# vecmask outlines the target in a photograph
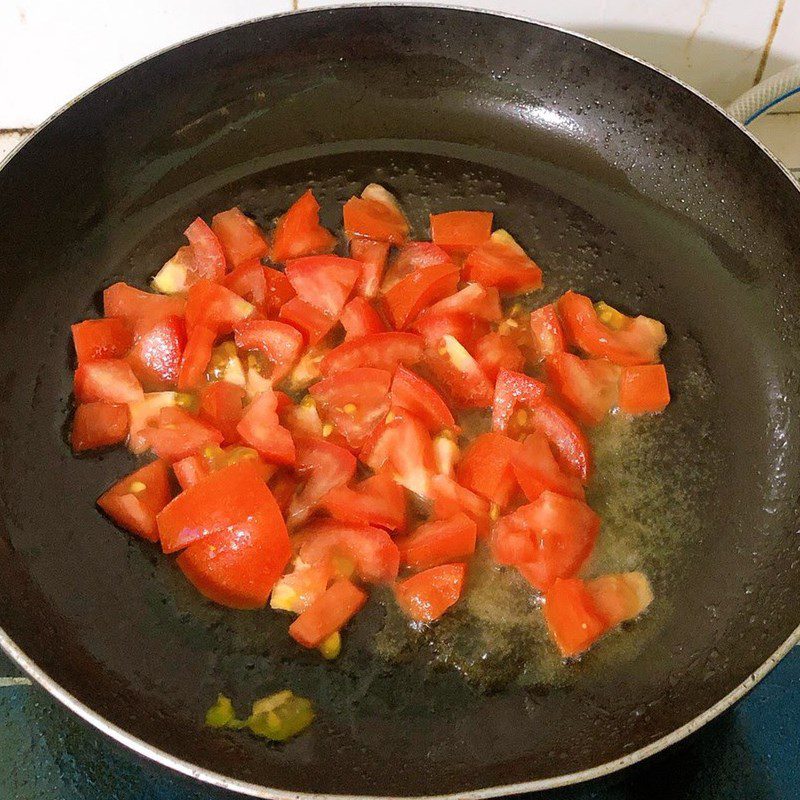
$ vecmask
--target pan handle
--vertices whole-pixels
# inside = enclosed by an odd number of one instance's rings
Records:
[[[768,110],[792,96],[800,93],[800,62],[783,70],[773,76],[759,83],[732,102],[727,109],[728,113],[735,119],[746,126]]]

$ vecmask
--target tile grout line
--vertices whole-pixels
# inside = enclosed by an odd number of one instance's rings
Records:
[[[786,0],[777,0],[776,6],[768,35],[763,48],[758,66],[755,75],[753,83],[754,86],[759,83],[762,79],[775,37],[777,33],[782,15],[786,4]]]

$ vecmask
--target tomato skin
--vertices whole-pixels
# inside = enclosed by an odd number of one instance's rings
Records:
[[[255,310],[252,305],[227,288],[217,283],[204,279],[198,281],[189,288],[185,312],[187,333],[190,337],[196,328],[203,327],[212,330],[219,335],[231,333],[235,325],[252,314]]]
[[[314,306],[332,318],[338,318],[361,273],[361,262],[333,255],[315,255],[287,261],[285,272],[287,278],[300,299]]]
[[[262,313],[271,318],[275,318],[284,305],[296,297],[296,293],[283,272],[264,266],[262,269],[266,285],[266,296],[263,304],[257,304]]]
[[[78,365],[98,360],[122,358],[126,355],[132,344],[132,335],[128,325],[124,319],[111,318],[86,320],[72,325],[71,329]]]
[[[418,622],[429,623],[435,621],[457,602],[462,593],[466,570],[466,564],[460,563],[436,566],[412,576],[395,586],[395,594],[398,604],[407,616]]]
[[[376,333],[386,332],[386,327],[377,312],[364,297],[358,296],[348,302],[343,309],[339,319],[346,331],[345,341]]]
[[[243,406],[246,394],[243,388],[225,381],[215,381],[202,388],[200,392],[200,405],[199,416],[220,432],[223,437],[223,442],[232,443],[237,442],[239,438],[237,427],[244,413]]]
[[[226,270],[225,254],[220,243],[212,229],[198,216],[187,228],[184,233],[190,243],[192,254],[192,271],[202,279],[218,282],[224,277]]]
[[[403,246],[392,260],[387,270],[380,290],[385,294],[399,282],[416,270],[422,270],[434,266],[452,263],[450,255],[441,248],[430,242],[409,242]]]
[[[323,359],[320,366],[323,375],[329,375],[359,367],[369,367],[393,371],[399,363],[411,367],[422,359],[424,341],[419,335],[403,332],[389,332],[373,334],[345,342],[330,351]]]
[[[490,519],[489,501],[483,497],[462,486],[450,477],[443,475],[436,475],[431,478],[430,487],[430,492],[433,503],[433,514],[435,519],[448,519],[462,512],[475,522],[478,538],[484,538],[488,535]]]
[[[303,345],[303,335],[292,326],[278,321],[248,319],[238,324],[234,330],[235,344],[240,348],[247,350],[259,350],[272,364],[273,370],[270,377],[273,383],[281,381],[290,371],[299,358]]]
[[[185,490],[193,486],[209,475],[211,471],[205,462],[205,460],[198,455],[191,455],[174,462],[172,465],[173,472],[182,490]]]
[[[532,339],[532,349],[537,359],[543,359],[565,351],[566,347],[562,327],[554,304],[549,304],[530,312],[530,327]]]
[[[600,524],[599,518],[583,501],[544,491],[530,504],[522,506],[499,520],[492,534],[492,553],[498,563],[519,566],[527,580],[538,589],[546,592],[556,578],[574,575],[589,555],[597,538]]]
[[[361,262],[361,274],[356,282],[355,293],[367,299],[372,299],[376,297],[382,281],[388,258],[389,248],[389,242],[378,242],[367,239],[353,239],[350,243],[350,257]]]
[[[345,485],[336,487],[326,494],[320,503],[332,517],[340,522],[384,528],[391,531],[404,529],[406,525],[406,498],[404,489],[388,475],[378,473],[364,480],[351,489]]]
[[[575,578],[556,580],[545,596],[543,612],[550,633],[564,658],[576,657],[585,651],[609,629],[601,618],[595,605],[582,580]]]
[[[319,205],[310,188],[298,199],[278,221],[273,236],[270,257],[273,262],[281,262],[308,255],[330,252],[335,247],[336,239],[330,232],[319,224]]]
[[[546,388],[543,383],[525,374],[500,368],[495,385],[493,402],[492,425],[493,430],[502,432],[506,431],[512,421],[512,417],[519,403],[526,408],[530,408],[539,403],[544,396]]]
[[[573,345],[588,355],[597,358],[605,358],[614,363],[623,366],[633,366],[653,363],[658,361],[660,348],[666,343],[666,334],[663,324],[655,320],[642,316],[626,320],[626,327],[620,330],[613,330],[601,322],[590,299],[569,290],[558,301],[557,308],[563,324],[566,336]]]
[[[134,334],[134,343],[128,356],[128,360],[141,383],[147,390],[161,390],[170,388],[176,385],[179,375],[183,354],[186,344],[186,332],[183,317],[171,316],[157,321],[137,325]]]
[[[119,318],[125,320],[132,325],[142,319],[157,319],[173,316],[183,316],[185,312],[186,300],[183,296],[171,296],[159,295],[137,289],[122,282],[118,282],[107,288],[103,292],[104,317],[109,318]]]
[[[592,458],[589,442],[580,427],[569,415],[555,403],[547,398],[543,398],[529,411],[531,428],[545,435],[555,452],[562,467],[579,478],[583,484],[588,482],[592,468]]]
[[[140,434],[141,439],[160,458],[170,462],[176,461],[194,453],[209,444],[221,444],[223,437],[219,431],[180,408],[170,406],[160,409],[157,425],[145,428]]]
[[[262,494],[257,510],[252,515],[238,519],[229,528],[210,533],[189,545],[177,558],[176,563],[191,583],[207,598],[222,605],[238,609],[256,609],[264,606],[275,583],[281,575],[291,555],[291,548],[285,524],[273,497],[262,480],[261,487],[266,494]],[[211,478],[195,487],[202,488]]]
[[[400,552],[402,563],[416,570],[422,570],[452,562],[466,560],[474,553],[476,542],[476,523],[462,512],[448,519],[428,522],[420,526],[408,537],[397,542]]]
[[[143,399],[144,393],[141,385],[127,361],[120,359],[104,359],[81,364],[74,373],[74,391],[76,399],[80,404],[98,401],[114,404],[122,404]]]
[[[317,507],[322,499],[335,487],[348,483],[356,472],[356,459],[349,451],[328,441],[311,437],[297,440],[297,457],[295,467],[297,474],[306,481],[302,490],[293,497],[289,506],[287,520],[290,527],[296,527],[304,522]]]
[[[542,433],[535,432],[525,438],[521,448],[516,451],[511,459],[512,468],[518,483],[530,502],[537,499],[543,491],[548,491],[582,500],[585,496],[582,484],[578,478],[563,471],[556,460],[546,437]]]
[[[654,598],[653,591],[648,579],[642,572],[628,572],[603,575],[586,582],[586,588],[600,617],[610,629],[626,621],[634,619],[647,609]]]
[[[237,431],[242,440],[257,450],[264,459],[272,463],[290,465],[295,463],[296,455],[295,445],[290,432],[280,424],[278,413],[278,398],[274,391],[266,391],[249,404],[237,426]]]
[[[619,367],[603,359],[594,359],[584,360],[570,353],[563,352],[548,356],[545,362],[546,373],[550,384],[568,409],[578,420],[587,425],[595,425],[600,423],[617,403],[619,378]]]
[[[512,464],[513,457],[520,449],[519,443],[500,433],[490,432],[476,437],[465,450],[457,470],[457,479],[460,484],[471,491],[482,496],[502,509],[508,505],[517,489],[517,484]]]
[[[229,272],[222,281],[222,285],[256,307],[261,312],[268,315],[267,300],[267,285],[266,272],[259,259],[251,259],[241,263]],[[293,289],[289,296],[294,296]]]
[[[499,294],[495,288],[491,287],[487,288],[475,283],[468,283],[464,288],[449,296],[431,305],[422,312],[422,316],[437,315],[464,314],[491,322],[499,321],[502,316]]]
[[[312,347],[320,342],[331,330],[336,324],[336,319],[329,316],[314,306],[302,300],[298,297],[294,297],[284,304],[279,310],[279,319],[295,327],[303,336],[308,345]]]
[[[120,527],[151,542],[158,542],[158,534],[156,522],[157,516],[171,500],[171,492],[166,464],[159,460],[140,468],[118,482],[101,496],[97,501],[97,505]]]
[[[474,281],[486,287],[496,287],[501,293],[514,294],[540,289],[542,285],[542,271],[513,240],[507,241],[498,239],[494,234],[491,239],[484,242],[470,252],[464,264],[464,272],[467,280]]]
[[[401,212],[388,204],[361,197],[351,197],[343,206],[344,229],[348,237],[359,237],[377,241],[386,242],[396,245],[402,245],[408,236],[408,224]]]
[[[365,525],[358,525],[331,520],[323,520],[309,525],[298,534],[301,542],[298,555],[303,562],[311,565],[329,561],[337,556],[351,562],[356,573],[360,579],[368,583],[384,583],[393,581],[398,575],[400,556],[398,548],[386,530]]]
[[[486,408],[492,404],[492,385],[478,364],[462,343],[449,334],[445,334],[438,344],[429,343],[425,351],[424,367],[453,406],[460,408]]]
[[[412,272],[384,293],[384,303],[391,322],[396,329],[402,329],[408,326],[424,308],[439,300],[452,294],[456,290],[459,277],[459,268],[453,264],[448,262]]]
[[[491,331],[487,321],[469,314],[457,313],[428,313],[429,309],[422,313],[411,326],[411,329],[421,334],[431,347],[439,347],[444,336],[448,335],[457,340],[469,353],[473,352],[478,341]]]
[[[320,597],[289,626],[289,634],[301,645],[308,648],[316,648],[332,634],[342,629],[347,623],[366,603],[367,595],[352,583],[344,578],[332,584]]]
[[[476,342],[474,350],[474,357],[489,381],[496,382],[500,370],[517,371],[521,370],[525,364],[525,357],[518,345],[509,337],[493,331],[488,333]]]
[[[186,345],[183,352],[177,383],[178,389],[182,391],[188,391],[194,389],[203,382],[208,364],[211,358],[214,345],[218,334],[212,329],[199,326],[194,328],[187,338]]]
[[[457,432],[459,429],[449,408],[433,386],[415,373],[400,364],[396,368],[391,385],[391,398],[393,405],[406,409],[416,416],[432,433],[436,433],[445,428]]]
[[[627,367],[623,368],[620,379],[619,398],[620,410],[626,413],[636,415],[646,413],[659,413],[664,410],[670,401],[670,394],[666,371],[662,364]]]
[[[235,269],[245,262],[261,258],[267,254],[268,246],[266,239],[256,223],[248,217],[236,206],[228,210],[215,214],[212,219],[211,228],[218,240],[224,253],[227,264],[231,269]]]
[[[468,253],[472,250],[488,240],[491,234],[493,216],[492,212],[470,211],[452,211],[429,216],[433,243],[450,253]]]
[[[127,406],[123,404],[113,404],[96,401],[79,405],[76,409],[72,424],[71,435],[71,447],[76,453],[108,446],[124,441],[128,431],[129,424]]]
[[[392,377],[388,371],[365,367],[340,372],[325,378],[311,386],[309,392],[322,412],[322,416],[330,421],[341,435],[345,437],[349,446],[355,450],[359,450],[378,424],[384,419],[390,408],[389,390]]]

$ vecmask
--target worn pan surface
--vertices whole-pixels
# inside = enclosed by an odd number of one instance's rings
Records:
[[[0,621],[5,649],[76,712],[146,755],[205,779],[264,796],[305,792],[367,795],[488,794],[557,785],[615,769],[680,737],[729,704],[771,666],[797,637],[800,549],[797,500],[800,493],[800,319],[800,194],[780,167],[740,128],[690,90],[630,58],[563,31],[514,19],[435,7],[342,8],[262,20],[191,41],[122,73],[64,110],[19,150],[0,172],[0,505]],[[372,653],[385,613],[377,605],[348,632],[346,654],[334,665],[295,651],[282,621],[267,613],[237,613],[211,606],[190,589],[167,558],[115,530],[93,507],[94,498],[132,463],[124,453],[75,460],[64,441],[70,406],[70,323],[98,311],[98,289],[120,278],[141,283],[179,244],[187,220],[237,203],[266,223],[310,182],[319,191],[327,223],[336,226],[338,203],[375,176],[400,192],[422,234],[426,209],[489,207],[537,258],[554,292],[568,285],[667,321],[671,337],[665,356],[675,391],[675,404],[644,458],[619,449],[618,490],[629,471],[639,496],[643,534],[634,562],[653,573],[658,596],[652,615],[634,630],[598,648],[554,685],[532,678],[511,651],[488,658],[515,662],[509,680],[471,681],[452,668],[423,669],[424,655],[389,659]],[[288,685],[314,699],[320,715],[309,733],[283,746],[202,729],[202,712],[221,689],[241,702]]]

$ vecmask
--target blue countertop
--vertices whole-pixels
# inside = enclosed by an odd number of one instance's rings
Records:
[[[796,647],[753,691],[736,706],[686,740],[647,761],[603,780],[535,796],[537,800],[786,800],[800,799],[800,647]],[[16,684],[0,687],[0,799],[5,800],[234,800],[239,796],[196,783],[143,760],[86,726],[36,686]],[[0,675],[21,675],[4,657],[0,655]]]

